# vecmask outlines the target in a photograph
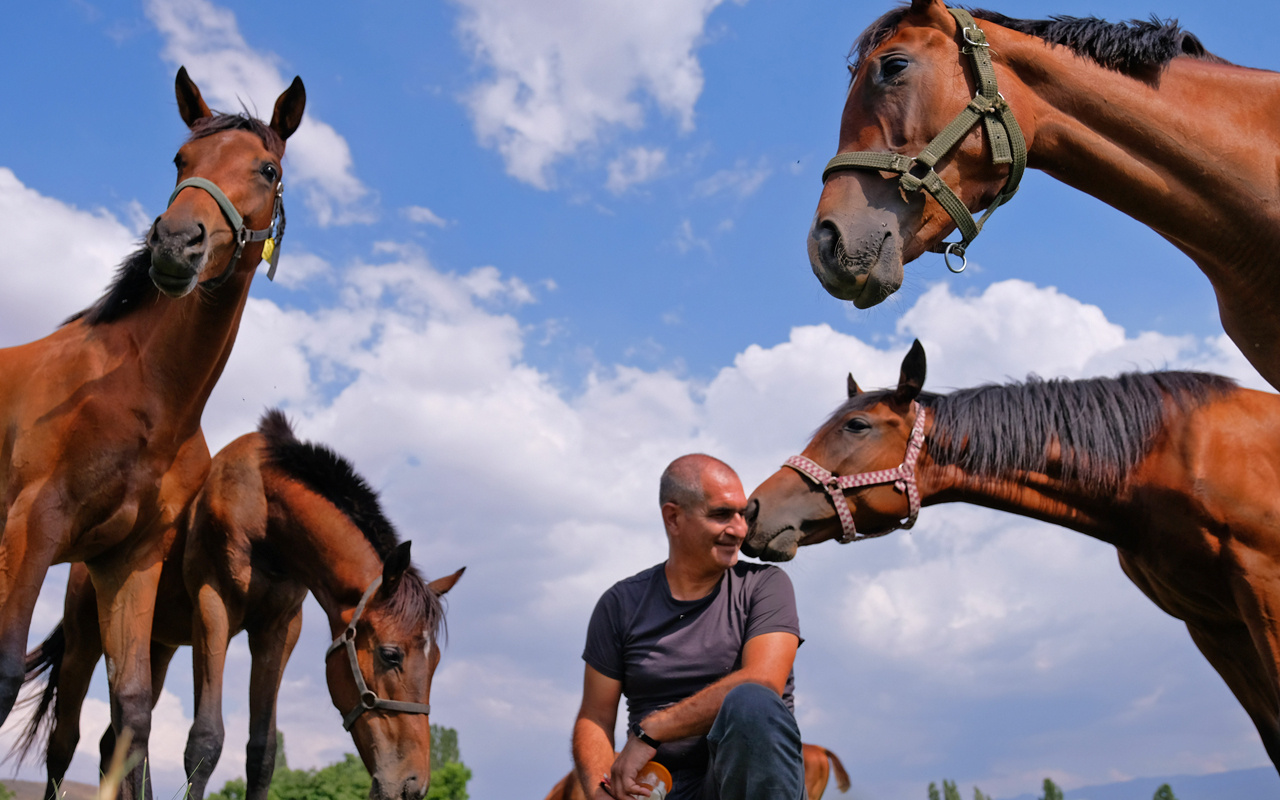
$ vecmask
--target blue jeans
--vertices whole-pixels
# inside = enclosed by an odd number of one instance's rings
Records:
[[[759,684],[747,683],[735,687],[727,695],[707,737],[710,760],[699,792],[682,786],[681,777],[688,781],[696,776],[687,774],[673,776],[676,791],[672,799],[705,800],[804,800],[805,794],[801,738],[794,716],[775,692]]]

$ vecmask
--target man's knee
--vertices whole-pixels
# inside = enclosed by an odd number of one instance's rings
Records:
[[[761,684],[748,682],[735,687],[725,697],[710,734],[713,739],[722,740],[737,733],[747,735],[764,727],[780,728],[794,730],[798,741],[799,734],[793,715],[775,691]]]

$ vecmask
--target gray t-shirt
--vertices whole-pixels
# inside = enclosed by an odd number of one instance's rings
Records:
[[[590,620],[583,660],[603,675],[621,682],[627,701],[629,723],[640,720],[653,711],[678,702],[740,668],[744,643],[753,637],[771,632],[790,632],[800,637],[793,587],[787,574],[775,566],[741,562],[727,571],[710,595],[690,602],[673,599],[662,563],[617,583],[600,598]],[[707,761],[705,736],[664,743],[654,759],[671,769],[701,768]],[[788,678],[782,700],[793,709],[793,672]]]

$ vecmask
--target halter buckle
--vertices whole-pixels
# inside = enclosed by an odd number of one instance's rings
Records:
[[[974,47],[990,48],[989,42],[986,39],[985,34],[981,29],[975,26],[964,26],[962,29],[962,36],[965,42]],[[978,38],[975,40],[970,33],[971,31],[975,33]]]

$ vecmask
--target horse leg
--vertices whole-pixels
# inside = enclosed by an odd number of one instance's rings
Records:
[[[70,765],[80,738],[80,719],[82,707],[98,662],[102,654],[101,636],[98,622],[96,600],[88,573],[82,565],[73,565],[69,576],[67,593],[65,598],[63,624],[65,651],[58,670],[57,691],[54,702],[54,725],[49,738],[46,759],[48,781],[45,795],[46,799],[57,797],[56,785],[61,783]]]
[[[132,733],[128,755],[137,759],[134,766],[119,788],[118,797],[124,800],[151,796],[151,787],[146,780],[148,743],[151,724],[152,694],[150,643],[155,601],[162,564],[162,542],[154,541],[140,553],[125,553],[108,561],[89,563],[98,597],[98,612],[104,650],[107,659],[111,701],[112,728],[117,736],[127,727]]]
[[[4,723],[17,699],[25,677],[25,657],[30,623],[39,592],[67,526],[65,517],[55,509],[43,512],[36,505],[35,499],[43,488],[42,484],[22,492],[10,507],[0,532],[0,726]]]
[[[302,609],[300,603],[289,612],[275,615],[265,624],[248,631],[252,663],[250,682],[250,727],[246,755],[246,800],[265,800],[274,770],[277,744],[276,711],[278,692],[284,668],[299,637],[302,621]]]
[[[225,734],[222,716],[222,688],[227,646],[231,636],[228,610],[218,589],[212,583],[203,583],[192,593],[197,602],[192,622],[192,651],[195,705],[195,714],[184,754],[184,767],[188,776],[190,798],[197,800],[203,798],[208,781],[220,757]]]

